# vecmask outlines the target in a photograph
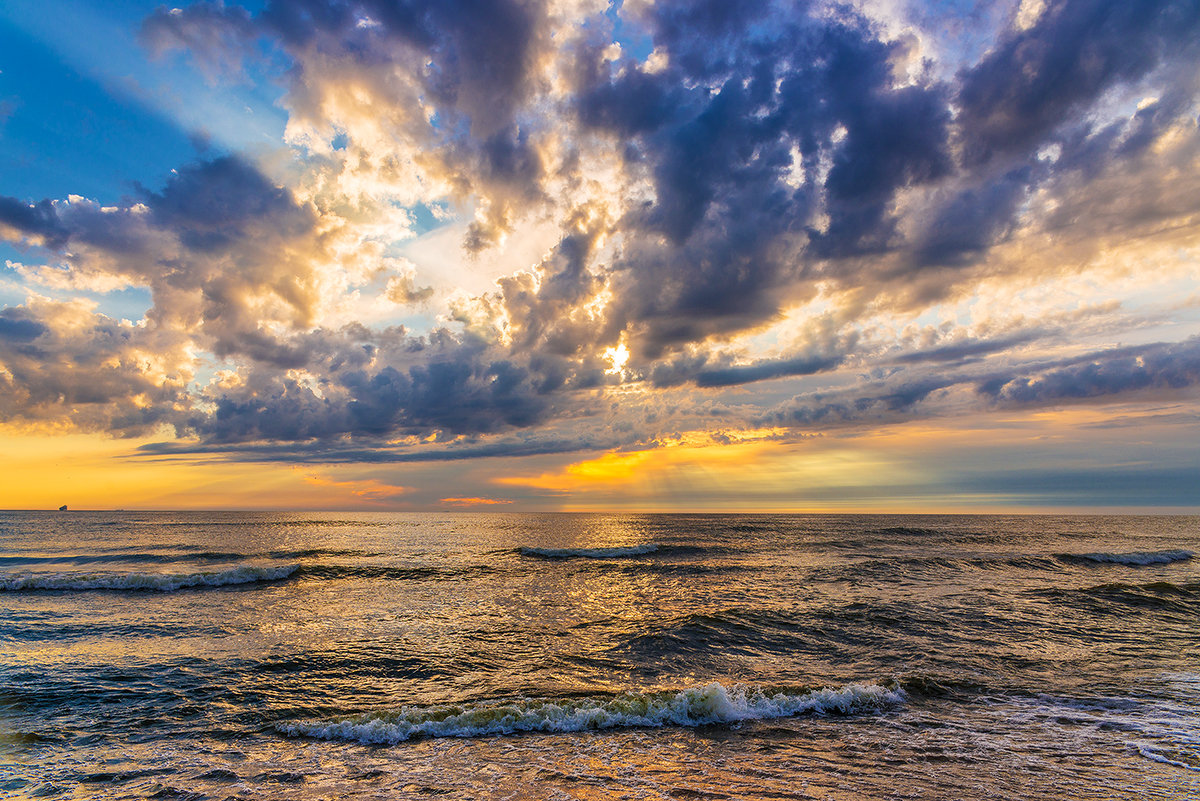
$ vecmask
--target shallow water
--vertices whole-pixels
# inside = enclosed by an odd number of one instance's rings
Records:
[[[263,514],[99,513],[0,513],[0,796],[64,798],[668,798],[1200,798],[1200,517]]]

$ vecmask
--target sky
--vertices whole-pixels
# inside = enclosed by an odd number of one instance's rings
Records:
[[[0,463],[0,508],[70,508],[897,512],[1200,511],[1200,2],[1196,0],[853,0],[839,3],[724,0],[267,0],[258,3],[20,0],[0,7]]]

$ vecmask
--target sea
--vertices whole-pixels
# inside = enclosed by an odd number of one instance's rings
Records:
[[[1184,516],[687,515],[99,512],[0,512],[0,797],[74,799],[1051,799],[1200,799],[1200,518]]]

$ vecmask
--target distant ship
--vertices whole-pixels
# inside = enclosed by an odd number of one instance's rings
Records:
[[[67,511],[69,507],[65,504],[59,507],[59,511]]]

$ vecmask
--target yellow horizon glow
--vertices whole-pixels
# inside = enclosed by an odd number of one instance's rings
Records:
[[[506,505],[513,504],[515,501],[508,499],[500,499],[484,497],[447,497],[439,499],[440,503],[461,507]]]
[[[496,477],[494,484],[540,490],[563,496],[566,509],[586,508],[588,504],[637,508],[668,506],[691,509],[713,503],[729,508],[729,495],[747,498],[744,507],[760,508],[793,491],[813,491],[825,487],[879,487],[894,484],[896,475],[912,476],[913,466],[899,472],[894,461],[855,444],[831,440],[819,443],[813,440],[782,442],[767,435],[730,442],[715,440],[710,436],[691,434],[656,448],[611,452],[535,475]],[[807,500],[803,506],[820,506]]]
[[[482,459],[469,464],[319,465],[234,461],[223,455],[156,456],[137,451],[140,445],[164,438],[114,439],[100,433],[80,434],[43,426],[0,426],[0,458],[6,466],[6,480],[0,484],[0,509],[141,509],[186,510],[247,509],[355,511],[431,511],[710,512],[799,513],[1080,512],[1077,504],[1038,504],[1036,496],[981,490],[965,492],[956,479],[981,449],[993,455],[994,467],[1012,472],[1032,453],[1043,468],[1069,470],[1088,457],[1080,442],[1104,443],[1106,451],[1140,458],[1130,450],[1140,439],[1188,436],[1176,421],[1179,409],[1169,404],[1150,409],[1132,402],[1103,408],[1079,405],[1047,409],[995,411],[969,417],[894,424],[872,429],[805,436],[777,429],[685,432],[651,447],[587,456],[556,455]],[[1195,513],[1195,507],[1096,507],[1088,511]],[[509,491],[493,496],[486,488],[505,487]]]
[[[53,433],[32,428],[0,427],[0,459],[6,466],[6,480],[0,483],[0,509],[56,509],[65,503],[70,509],[237,509],[242,508],[355,509],[390,501],[408,489],[373,480],[334,480],[285,464],[241,463],[214,457],[154,457],[138,454],[137,447],[162,438],[116,439],[97,433]]]

